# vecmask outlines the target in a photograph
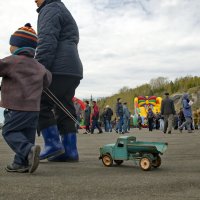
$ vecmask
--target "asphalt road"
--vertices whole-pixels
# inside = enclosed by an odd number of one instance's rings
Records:
[[[145,200],[200,200],[200,130],[192,134],[183,133],[181,134],[177,131],[170,135],[166,135],[158,131],[150,133],[146,130],[141,131],[134,129],[129,135],[137,136],[137,140],[148,141],[160,141],[169,143],[168,149],[162,157],[162,163],[161,167],[147,172],[143,171],[131,161],[126,161],[120,166],[104,167],[100,159],[98,161],[99,151],[99,147],[105,144],[114,143],[119,135],[115,133],[108,133],[89,135],[78,134],[78,144],[80,159],[79,163],[54,163],[46,161],[41,162],[37,171],[33,174],[27,174],[9,173],[4,170],[6,164],[12,161],[13,154],[0,135],[0,200],[69,200]],[[37,143],[42,145],[42,139],[37,137]]]

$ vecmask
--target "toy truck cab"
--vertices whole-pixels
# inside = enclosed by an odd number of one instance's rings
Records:
[[[129,154],[127,150],[127,145],[135,142],[136,140],[136,138],[132,136],[122,136],[118,138],[116,143],[114,144],[110,144],[104,145],[104,146],[100,148],[100,155],[99,159],[102,159],[104,165],[109,166],[111,166],[113,163],[113,161],[117,164],[119,165],[120,164],[124,161],[122,160],[129,160]]]
[[[99,159],[102,159],[103,164],[108,167],[112,166],[113,165],[113,161],[118,165],[122,164],[124,160],[132,160],[139,161],[140,168],[146,171],[151,169],[152,165],[155,169],[161,165],[161,159],[159,155],[159,154],[163,154],[163,153],[167,148],[168,143],[152,142],[146,142],[136,141],[136,137],[132,136],[122,136],[117,139],[117,142],[114,144],[107,144],[100,148],[100,155]]]

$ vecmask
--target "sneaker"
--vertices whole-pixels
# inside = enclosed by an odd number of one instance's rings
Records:
[[[9,165],[6,165],[8,166],[4,169],[8,172],[12,172],[25,173],[29,171],[29,166],[18,165],[18,164],[13,163]]]
[[[29,153],[28,157],[29,169],[29,173],[33,173],[38,167],[40,159],[40,157],[39,159],[41,149],[39,145],[35,145],[34,147],[33,145]]]
[[[182,133],[182,128],[179,127],[178,130],[179,128],[180,133]]]
[[[116,131],[117,134],[118,132],[118,130],[114,130]]]

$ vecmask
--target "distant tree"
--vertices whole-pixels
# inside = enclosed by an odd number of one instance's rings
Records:
[[[168,78],[166,77],[159,77],[155,79],[151,79],[150,82],[151,89],[154,90],[161,88],[165,88],[163,87],[166,86],[169,82]]]
[[[128,91],[129,89],[129,87],[125,86],[119,90],[119,93],[124,93]]]
[[[167,85],[168,87],[166,88],[169,88],[165,91],[167,91],[171,94],[175,92],[175,89],[173,81],[169,81],[171,82]]]

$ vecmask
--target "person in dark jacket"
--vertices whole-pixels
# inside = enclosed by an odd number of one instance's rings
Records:
[[[1,90],[1,104],[0,106],[5,108],[4,113],[4,124],[2,130],[2,134],[6,142],[15,153],[14,162],[5,168],[9,172],[27,172],[32,173],[37,169],[39,162],[40,146],[35,144],[35,138],[39,115],[40,105],[40,101],[43,88],[49,87],[51,80],[51,73],[42,65],[34,59],[35,49],[37,45],[37,35],[28,22],[24,27],[19,28],[10,38],[10,50],[12,55],[0,60],[0,77],[2,77]]]
[[[121,100],[121,98],[119,98],[117,99],[116,108],[116,118],[117,122],[116,127],[116,132],[121,134],[125,133],[122,131],[123,121],[123,114],[124,116],[123,110],[123,106]]]
[[[185,117],[183,112],[183,108],[180,108],[180,110],[178,114],[179,120],[179,126],[181,126],[185,121]]]
[[[174,115],[176,114],[173,100],[169,98],[169,94],[167,91],[165,94],[165,99],[162,101],[161,106],[161,115],[165,116],[164,117],[164,133],[166,133],[168,128],[168,134],[171,134],[173,122]]]
[[[138,116],[137,121],[139,130],[143,129],[142,128],[142,118],[139,113]]]
[[[74,19],[69,11],[61,1],[62,0],[35,0],[38,7],[37,12],[39,13],[38,20],[38,44],[35,58],[41,63],[50,71],[52,72],[52,83],[49,88],[49,89],[58,99],[69,112],[76,118],[75,109],[72,100],[75,94],[75,91],[83,77],[83,68],[78,52],[79,33],[77,25]],[[49,161],[78,161],[79,157],[77,147],[76,127],[74,121],[44,94],[41,100],[41,110],[39,120],[39,131],[41,131],[44,139],[44,149],[40,155],[40,160],[48,158]],[[59,134],[60,132],[62,143],[60,140]]]
[[[160,113],[156,112],[155,117],[155,126],[156,130],[159,130],[160,128],[160,120],[161,116]]]
[[[103,123],[104,128],[105,132],[108,132],[107,121],[106,123],[107,119],[106,113],[106,109],[105,107],[101,115],[100,116],[100,123],[102,124]]]
[[[173,122],[173,126],[174,130],[177,130],[179,126],[178,125],[179,119],[178,114],[175,114],[174,117]]]
[[[152,131],[153,129],[154,124],[153,126],[154,123],[154,120],[155,116],[151,108],[149,108],[147,114],[148,123],[149,131]]]
[[[107,105],[106,108],[105,112],[106,124],[106,129],[108,132],[112,132],[112,125],[111,121],[113,114],[113,112],[109,105]]]
[[[91,108],[89,104],[89,101],[86,100],[85,103],[86,107],[84,111],[84,124],[86,127],[86,132],[83,133],[86,134],[90,132],[90,120],[91,112]]]

